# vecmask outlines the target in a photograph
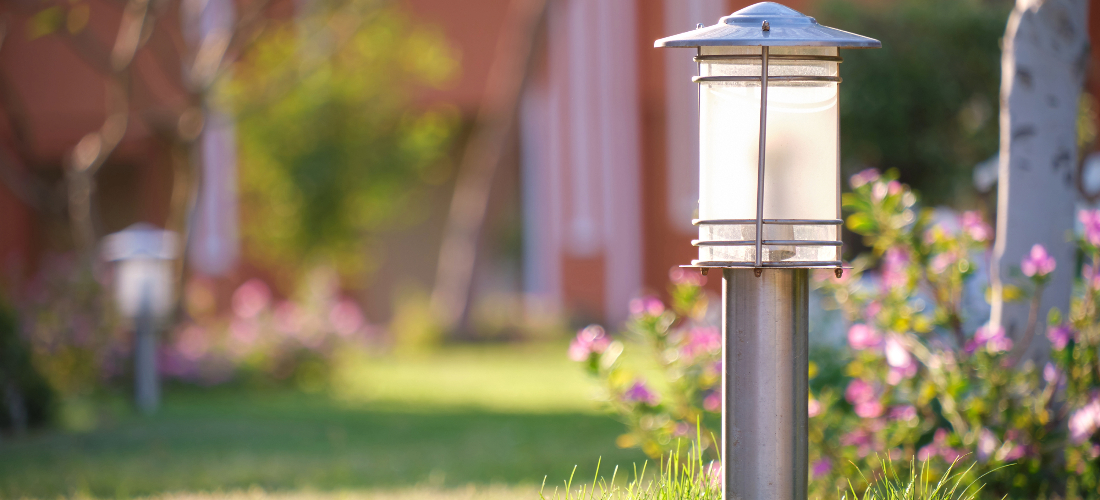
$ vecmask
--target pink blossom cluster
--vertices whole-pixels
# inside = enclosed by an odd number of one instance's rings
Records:
[[[988,324],[978,328],[974,337],[965,345],[965,352],[971,354],[983,347],[991,354],[1009,351],[1013,346],[1013,341],[1006,337],[1004,328],[1000,327],[994,330]]]
[[[845,399],[854,406],[855,413],[862,418],[877,418],[883,414],[884,408],[874,387],[869,383],[860,379],[853,379],[849,384],[845,392]]]
[[[579,331],[577,335],[571,343],[568,350],[568,355],[571,360],[581,362],[591,359],[591,356],[601,354],[607,349],[611,342],[609,338],[602,327],[598,325],[589,325]]]
[[[909,266],[911,259],[908,249],[900,247],[892,247],[886,251],[882,265],[881,273],[882,283],[885,288],[891,290],[905,288],[909,283]]]
[[[697,327],[691,329],[686,332],[686,339],[684,343],[681,347],[681,356],[686,362],[690,362],[698,356],[710,354],[720,354],[722,347],[722,339],[720,331],[714,327]]]
[[[1100,246],[1100,210],[1079,210],[1078,217],[1084,228],[1084,237],[1087,242],[1094,246]]]
[[[904,379],[913,377],[918,372],[918,366],[915,360],[903,344],[902,337],[898,334],[891,333],[888,337],[885,346],[885,357],[890,368],[887,378],[887,382],[891,385],[896,385]]]
[[[883,347],[883,352],[890,370],[886,380],[892,385],[896,385],[904,379],[912,377],[918,372],[918,364],[904,345],[903,339],[899,334],[891,333],[886,337],[885,342],[882,335],[871,326],[861,323],[855,323],[848,330],[848,340],[851,348],[858,351]]]
[[[1069,420],[1068,425],[1070,433],[1070,439],[1073,444],[1078,445],[1087,441],[1100,429],[1100,396],[1094,394],[1088,404],[1081,408],[1073,412]]]
[[[855,446],[857,455],[862,458],[882,449],[882,444],[876,441],[875,434],[884,428],[884,423],[880,420],[870,420],[865,422],[855,429],[849,432],[840,438],[840,444],[843,446]]]
[[[1100,274],[1091,264],[1084,264],[1082,267],[1082,277],[1087,287],[1088,287],[1092,290],[1100,290]]]
[[[1056,267],[1056,261],[1047,251],[1043,245],[1039,244],[1035,244],[1032,248],[1027,256],[1021,261],[1021,271],[1025,276],[1032,277],[1043,277],[1053,272]]]
[[[629,304],[630,313],[636,316],[660,316],[665,310],[665,306],[661,300],[653,296],[645,296],[631,300]]]
[[[1074,340],[1075,336],[1075,331],[1068,325],[1063,324],[1054,326],[1048,328],[1047,332],[1047,336],[1055,350],[1062,350],[1068,345],[1069,341]]]
[[[971,239],[977,242],[983,242],[992,239],[992,229],[985,221],[979,212],[975,211],[968,211],[961,214],[960,223],[963,230],[969,235]]]
[[[935,431],[932,443],[925,446],[918,450],[917,460],[925,461],[935,456],[939,456],[948,462],[953,462],[961,457],[964,453],[947,445],[947,441],[948,433],[946,429],[940,428]]]
[[[1019,431],[1014,429],[1010,430],[1006,433],[1006,438],[1003,444],[998,440],[996,435],[990,430],[986,428],[982,428],[979,432],[977,443],[977,459],[981,462],[987,462],[991,458],[1004,462],[1012,462],[1018,460],[1023,457],[1028,453],[1028,447],[1016,442],[1020,436]]]
[[[361,340],[371,329],[361,309],[354,301],[339,294],[338,281],[331,274],[318,272],[309,282],[305,301],[299,302],[288,300],[277,301],[268,285],[260,279],[250,279],[239,286],[230,297],[230,314],[224,318],[215,315],[212,285],[202,280],[193,280],[187,286],[187,301],[194,320],[180,326],[162,351],[162,369],[166,375],[206,384],[227,382],[241,364],[258,357],[273,359],[287,357],[288,352],[298,349],[310,350],[325,356],[333,351],[336,340]]]
[[[853,189],[858,188],[869,183],[877,181],[881,176],[880,172],[876,169],[870,168],[861,171],[854,175],[850,179],[850,184]]]
[[[882,345],[882,336],[872,327],[866,324],[856,323],[849,328],[848,335],[848,340],[851,348],[858,351],[876,348]]]
[[[686,269],[678,267],[674,267],[669,272],[669,278],[672,283],[678,285],[702,286],[706,284],[707,278],[695,269]]]
[[[656,406],[659,402],[659,396],[649,388],[643,379],[636,379],[633,383],[623,394],[623,400],[629,403],[639,403],[651,406]]]

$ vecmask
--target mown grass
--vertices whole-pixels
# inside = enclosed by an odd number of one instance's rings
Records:
[[[623,470],[645,459],[638,451],[617,449],[613,442],[622,425],[592,409],[587,380],[564,356],[561,345],[448,349],[439,353],[403,358],[343,360],[330,392],[312,394],[290,391],[266,391],[177,389],[168,391],[161,412],[149,418],[124,412],[89,432],[52,431],[0,442],[0,498],[45,498],[70,497],[123,498],[152,495],[167,498],[367,498],[507,498],[533,498],[547,473],[553,482],[567,477],[574,466],[592,471],[602,456],[605,470],[618,464]]]

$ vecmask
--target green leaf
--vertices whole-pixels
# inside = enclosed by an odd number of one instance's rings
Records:
[[[847,222],[847,227],[854,232],[858,234],[865,235],[873,231],[876,226],[875,221],[867,214],[862,212],[858,212],[848,217]]]
[[[62,25],[65,19],[65,14],[62,8],[56,6],[44,9],[35,14],[28,20],[27,33],[28,39],[34,39],[51,34],[58,30]]]

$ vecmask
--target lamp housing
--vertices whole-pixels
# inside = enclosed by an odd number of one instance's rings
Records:
[[[691,263],[693,267],[813,268],[841,266],[839,138],[839,48],[881,48],[878,40],[819,25],[815,19],[776,3],[763,1],[721,18],[717,24],[658,40],[655,47],[696,47],[699,74],[693,80],[699,84],[700,182],[698,218],[692,222],[698,227],[698,258]]]

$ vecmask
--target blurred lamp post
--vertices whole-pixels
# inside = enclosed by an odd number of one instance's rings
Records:
[[[829,268],[841,275],[838,71],[838,48],[880,48],[877,40],[822,26],[810,17],[776,3],[764,2],[744,8],[712,25],[656,41],[655,47],[692,47],[697,49],[700,127],[700,195],[697,221],[699,257],[690,267],[723,269],[724,398],[723,419],[724,498],[747,500],[803,500],[807,497],[808,307],[808,272],[814,268]]]
[[[135,400],[138,407],[143,413],[151,413],[158,407],[160,395],[156,356],[158,328],[170,314],[174,303],[173,290],[173,260],[178,256],[178,239],[175,233],[159,229],[149,224],[139,223],[106,237],[103,243],[103,255],[106,260],[115,263],[115,301],[122,315],[131,321],[134,326],[134,362]]]

